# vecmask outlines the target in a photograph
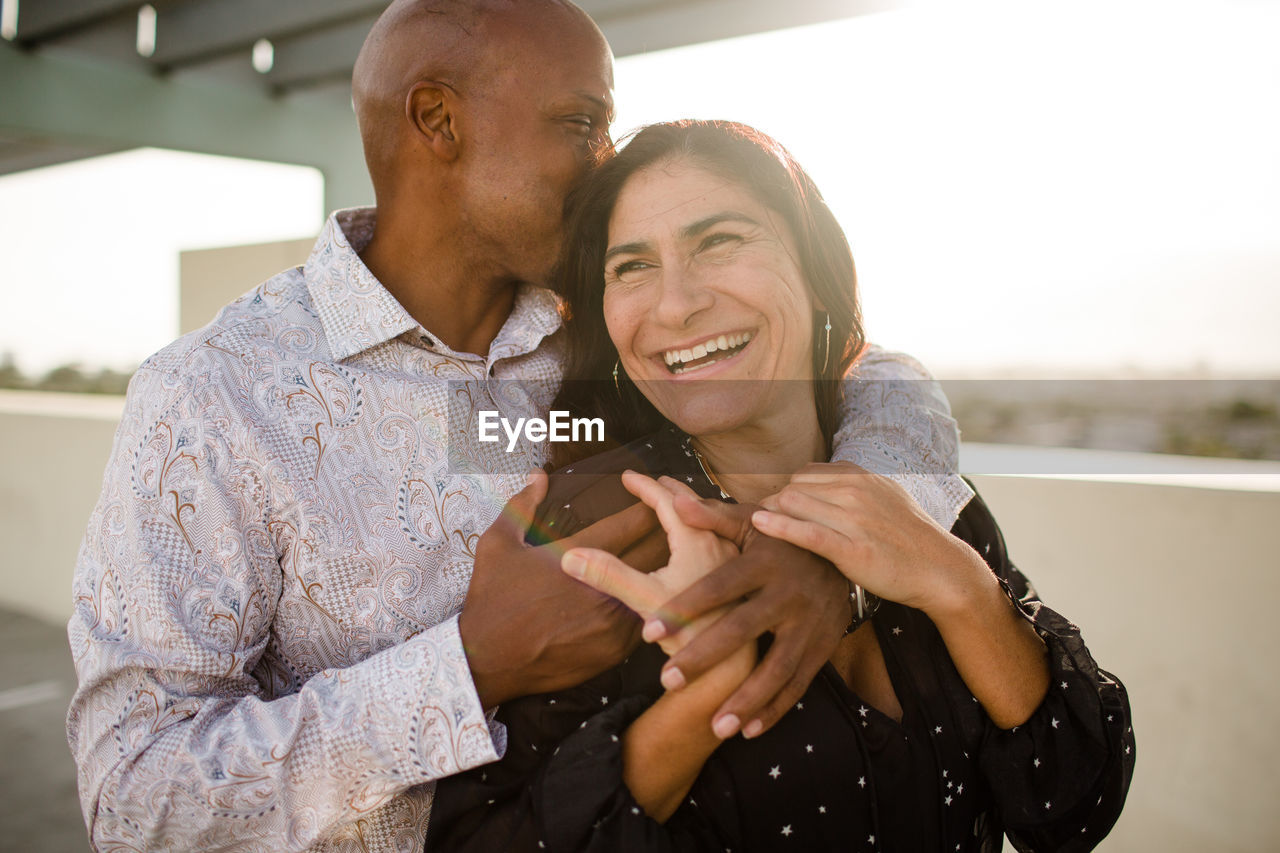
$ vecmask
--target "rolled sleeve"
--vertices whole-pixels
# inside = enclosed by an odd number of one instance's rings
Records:
[[[915,358],[869,346],[844,382],[840,424],[833,441],[832,461],[847,461],[898,482],[935,521],[949,529],[974,492],[958,474],[959,431],[942,388]]]

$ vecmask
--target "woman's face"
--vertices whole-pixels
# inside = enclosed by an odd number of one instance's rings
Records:
[[[784,221],[740,185],[681,159],[641,169],[625,183],[609,223],[603,303],[605,322],[626,373],[664,416],[693,436],[716,434],[745,425],[776,423],[779,415],[806,404],[812,412],[812,300],[800,269],[794,239]]]

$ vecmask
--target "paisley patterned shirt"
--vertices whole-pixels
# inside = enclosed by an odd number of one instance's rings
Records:
[[[435,780],[499,758],[505,741],[478,701],[457,630],[477,539],[546,453],[542,443],[481,443],[465,428],[483,408],[511,419],[544,415],[556,391],[563,357],[556,297],[527,285],[486,356],[454,352],[413,319],[365,267],[358,254],[372,234],[374,210],[358,209],[330,216],[305,267],[281,273],[226,307],[208,327],[183,337],[146,361],[136,374],[78,562],[69,635],[80,681],[67,721],[86,823],[98,849],[418,850],[423,843]],[[940,392],[913,361],[875,350],[851,387],[837,455],[899,478],[940,523],[949,526],[970,494],[955,472],[956,430]]]

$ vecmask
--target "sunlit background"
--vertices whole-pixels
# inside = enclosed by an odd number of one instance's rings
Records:
[[[968,3],[890,12],[618,60],[616,136],[649,121],[683,117],[728,117],[756,125],[785,143],[816,178],[852,239],[872,339],[915,354],[940,375],[1280,375],[1280,49],[1280,3],[1253,2],[1112,2]],[[33,374],[68,361],[128,370],[177,333],[177,251],[311,236],[322,222],[322,178],[309,168],[143,149],[0,178],[4,309],[0,314],[0,348]]]

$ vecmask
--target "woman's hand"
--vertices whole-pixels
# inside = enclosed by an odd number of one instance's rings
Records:
[[[655,512],[668,537],[670,556],[667,566],[647,574],[637,571],[607,551],[590,548],[574,548],[564,554],[560,565],[566,573],[601,592],[621,601],[646,620],[663,604],[739,552],[734,544],[712,532],[691,527],[682,521],[673,508],[673,493],[653,479],[632,471],[627,471],[621,476],[624,486]],[[669,655],[673,655],[722,614],[722,609],[705,615],[660,640],[660,647]]]
[[[762,532],[823,556],[850,580],[882,598],[925,611],[932,616],[963,608],[974,588],[988,586],[994,578],[977,552],[939,526],[896,482],[847,462],[811,464],[796,474],[785,488],[761,502],[762,510],[753,515],[753,523]]]
[[[849,579],[882,598],[924,611],[934,622],[961,677],[996,725],[1008,729],[1025,722],[1042,701],[1048,688],[1046,649],[1030,624],[1021,617],[982,558],[971,547],[938,526],[896,483],[846,462],[808,465],[779,494],[766,499],[752,521],[761,531],[827,557]]]

